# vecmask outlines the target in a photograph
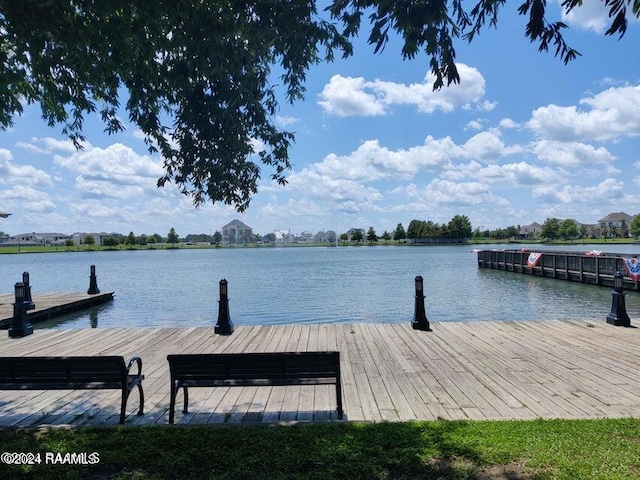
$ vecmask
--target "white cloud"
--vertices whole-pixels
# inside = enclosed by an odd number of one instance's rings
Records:
[[[461,155],[465,152],[448,137],[438,139],[428,136],[423,145],[393,151],[380,145],[377,140],[368,140],[361,144],[355,151],[348,155],[340,156],[332,153],[328,155],[320,162],[306,167],[299,173],[291,175],[289,180],[293,184],[301,177],[311,173],[330,179],[344,179],[361,182],[369,182],[382,179],[409,179],[423,169],[437,171],[447,164],[454,155]]]
[[[478,103],[476,109],[482,111],[491,111],[493,110],[498,106],[498,102],[485,100],[485,101]]]
[[[426,197],[437,203],[452,203],[468,205],[476,205],[488,200],[491,195],[488,186],[479,182],[467,182],[457,183],[445,180],[435,179],[427,185],[424,193]]]
[[[602,34],[606,31],[611,20],[608,15],[609,11],[603,2],[591,0],[585,2],[581,5],[575,7],[567,14],[562,9],[562,20],[570,25],[592,30],[597,33]]]
[[[300,120],[301,119],[295,117],[289,116],[283,116],[277,115],[275,119],[277,123],[285,127],[293,125],[299,122]]]
[[[289,221],[291,217],[297,217],[296,224],[304,223],[298,219],[307,217],[310,219],[328,214],[335,213],[332,211],[328,211],[326,202],[321,204],[306,198],[302,199],[289,199],[285,204],[269,203],[259,207],[259,215],[271,218],[274,225],[283,224]]]
[[[94,199],[87,199],[82,202],[75,204],[71,204],[69,208],[75,214],[83,217],[103,219],[107,219],[112,222],[120,217],[123,210],[121,206],[112,205],[108,202]]]
[[[386,109],[382,102],[373,94],[362,91],[367,87],[367,82],[361,77],[355,78],[338,75],[334,75],[325,87],[320,95],[321,100],[318,102],[327,113],[341,117],[354,116],[372,116],[383,115],[386,113]]]
[[[144,140],[146,139],[146,135],[144,133],[141,129],[137,128],[138,129],[134,129],[131,133],[131,136],[135,138],[140,140]]]
[[[266,145],[262,140],[254,138],[250,138],[250,143],[254,153],[258,153],[262,152],[266,150]]]
[[[304,192],[309,197],[325,200],[329,200],[336,205],[344,207],[346,205],[359,205],[358,210],[366,205],[370,206],[382,199],[382,195],[378,189],[366,186],[361,183],[348,179],[332,178],[328,176],[312,170],[306,170],[290,179],[288,187],[293,190]]]
[[[30,165],[17,165],[13,163],[13,157],[10,151],[5,149],[0,149],[0,183],[9,184],[24,184],[45,187],[53,186],[52,178],[49,174]]]
[[[55,211],[55,205],[47,193],[37,190],[30,186],[20,185],[15,185],[8,189],[0,190],[0,198],[8,210],[12,210],[15,215],[18,211],[23,217],[27,213],[43,213]]]
[[[640,85],[608,89],[592,97],[584,98],[579,102],[588,109],[579,110],[577,106],[564,107],[553,104],[535,109],[526,126],[539,136],[553,140],[569,141],[588,140],[610,140],[622,137],[631,137],[640,135]]]
[[[292,174],[289,178],[290,185],[295,185],[308,177],[336,180],[344,179],[355,182],[371,182],[379,180],[409,180],[423,171],[438,172],[450,172],[453,168],[452,162],[457,159],[467,158],[487,163],[496,161],[502,157],[522,151],[520,146],[506,146],[500,138],[498,132],[486,131],[475,135],[462,145],[457,145],[449,136],[438,139],[428,136],[423,144],[405,149],[392,150],[379,144],[379,140],[369,140],[364,142],[353,152],[347,155],[329,154],[320,162],[308,166],[298,173]]]
[[[561,189],[551,186],[536,187],[533,191],[533,196],[541,200],[551,203],[573,204],[580,203],[590,203],[598,205],[610,200],[617,201],[624,195],[624,186],[623,182],[612,178],[607,178],[596,186],[566,185]]]
[[[131,198],[144,195],[159,195],[166,194],[166,190],[158,190],[157,181],[163,172],[161,163],[145,155],[139,155],[132,149],[117,142],[104,149],[95,147],[86,148],[68,157],[54,155],[54,162],[60,166],[77,173],[75,184],[78,191],[82,194],[83,198]]]
[[[498,103],[485,101],[480,102],[485,92],[485,80],[477,69],[461,63],[457,65],[461,80],[459,84],[453,84],[436,91],[433,90],[434,76],[428,72],[423,83],[405,84],[380,80],[368,81],[361,77],[345,77],[335,74],[319,96],[319,103],[326,113],[342,117],[358,115],[363,116],[377,116],[389,113],[389,107],[396,105],[414,105],[419,112],[432,113],[437,110],[450,112],[457,108],[470,103],[477,103],[477,108],[484,111],[493,109]]]
[[[83,198],[105,198],[124,199],[143,195],[146,191],[138,185],[125,185],[118,183],[113,183],[100,179],[87,179],[81,175],[76,177],[75,185],[78,191],[82,193]]]
[[[597,148],[591,145],[577,142],[561,142],[550,140],[540,140],[533,145],[533,151],[539,159],[546,163],[567,169],[579,167],[593,167],[597,165],[609,165],[613,163],[616,157],[609,152],[606,148],[602,147]]]
[[[20,141],[16,143],[16,146],[38,154],[51,154],[56,152],[71,153],[78,151],[71,140],[61,140],[48,137],[39,138],[35,137],[31,137],[29,141],[27,142]],[[91,148],[90,144],[87,143],[83,144],[86,148]]]
[[[559,182],[562,177],[556,172],[549,168],[543,168],[532,165],[526,162],[520,162],[501,165],[490,165],[481,169],[477,172],[477,176],[485,181],[498,182],[508,182],[512,184],[524,186],[535,185],[549,185]]]
[[[523,161],[516,163],[512,163],[501,165],[497,164],[483,165],[475,160],[465,164],[457,164],[449,166],[440,176],[441,179],[453,181],[459,181],[467,178],[471,178],[494,184],[498,183],[508,185],[530,186],[535,185],[549,185],[558,183],[563,177],[552,168],[533,165]]]
[[[127,146],[117,143],[104,149],[93,147],[77,152],[67,158],[59,155],[54,156],[54,162],[58,165],[80,174],[76,178],[76,187],[82,192],[84,197],[93,198],[107,197],[116,198],[128,198],[143,194],[157,194],[156,182],[163,172],[161,163],[148,156],[140,155]]]
[[[502,157],[522,151],[519,146],[513,146],[507,147],[501,139],[498,132],[494,131],[485,131],[479,133],[467,140],[463,146],[464,153],[464,157],[480,160],[487,162],[495,161]]]
[[[519,128],[522,126],[521,125],[510,118],[504,118],[499,122],[499,126],[500,128],[509,129],[514,129]]]
[[[418,188],[415,184],[411,184],[403,188],[405,194],[410,198],[422,203],[427,204],[466,206],[480,205],[485,203],[489,203],[497,207],[505,207],[510,204],[507,200],[493,194],[487,185],[476,181],[472,182],[456,182],[440,179],[435,179],[423,188]]]
[[[55,163],[70,170],[89,176],[94,176],[117,179],[123,183],[135,183],[140,178],[156,178],[162,175],[163,169],[160,161],[155,160],[146,155],[139,155],[133,149],[120,143],[116,143],[104,149],[93,147],[78,151],[68,157],[63,157],[59,155],[54,156]]]

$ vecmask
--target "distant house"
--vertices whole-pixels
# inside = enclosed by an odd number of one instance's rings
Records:
[[[615,212],[617,213],[612,213],[597,221],[600,227],[601,233],[604,237],[629,237],[629,225],[633,217],[623,212]]]
[[[309,231],[303,231],[297,240],[302,243],[312,243],[315,241],[315,237],[313,233]]]
[[[252,228],[239,220],[235,219],[222,228],[222,242],[229,244],[233,244],[246,243],[251,241],[253,237],[253,233]]]
[[[38,233],[34,232],[32,233],[26,233],[20,234],[6,238],[3,244],[7,246],[50,246],[63,245],[67,239],[72,238],[68,235],[60,233]]]
[[[332,230],[327,230],[329,231],[319,231],[315,236],[315,242],[320,243],[327,243],[329,242],[334,243],[336,240],[336,232]]]
[[[279,231],[281,230],[276,230],[275,232],[274,230],[275,239],[275,243],[284,244],[290,244],[294,242],[294,235],[293,235],[289,232]]]
[[[534,222],[528,225],[522,226],[521,227],[519,232],[519,236],[524,239],[535,239],[539,238],[542,228],[542,226],[536,222]]]
[[[80,245],[84,243],[86,237],[90,235],[94,240],[96,246],[102,246],[104,239],[112,235],[106,232],[94,233],[76,232],[70,236],[65,237],[68,238],[72,238],[75,245]]]

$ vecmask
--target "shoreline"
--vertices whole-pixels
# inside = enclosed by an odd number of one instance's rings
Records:
[[[325,248],[330,249],[353,248],[392,247],[390,246],[403,247],[458,246],[463,247],[482,245],[531,245],[554,246],[607,245],[611,246],[622,245],[640,245],[640,241],[632,238],[610,240],[598,239],[590,239],[586,241],[553,241],[549,242],[524,240],[493,241],[476,239],[471,239],[465,242],[437,242],[419,243],[392,241],[370,243],[368,242],[346,244],[337,246],[329,243],[267,244],[224,245],[182,244],[173,247],[168,244],[157,244],[152,247],[148,246],[118,248],[111,247],[79,245],[74,247],[58,246],[40,246],[4,247],[0,244],[0,255],[43,253],[79,253],[113,251],[111,252],[134,251],[213,249],[236,249],[259,248],[263,249],[302,248]]]

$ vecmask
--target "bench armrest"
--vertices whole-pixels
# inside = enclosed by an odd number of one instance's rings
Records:
[[[132,357],[127,366],[127,375],[131,375],[131,374],[130,370],[134,363],[136,363],[138,368],[138,372],[135,376],[139,378],[143,377],[142,376],[142,362],[140,357]]]

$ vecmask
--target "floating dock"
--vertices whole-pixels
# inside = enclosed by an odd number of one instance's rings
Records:
[[[28,311],[27,314],[31,324],[50,319],[63,315],[112,301],[114,292],[110,292],[98,294],[79,293],[47,293],[33,294],[32,299],[35,305],[34,309]],[[13,294],[0,294],[0,329],[7,329],[11,324],[13,316],[13,304],[15,299]]]
[[[596,252],[572,252],[535,250],[523,249],[519,250],[499,249],[477,250],[478,268],[488,268],[584,283],[608,287],[614,287],[614,273],[619,270],[624,276],[623,280],[624,288],[630,290],[640,291],[640,277],[638,269],[640,265],[637,254],[628,254]]]

